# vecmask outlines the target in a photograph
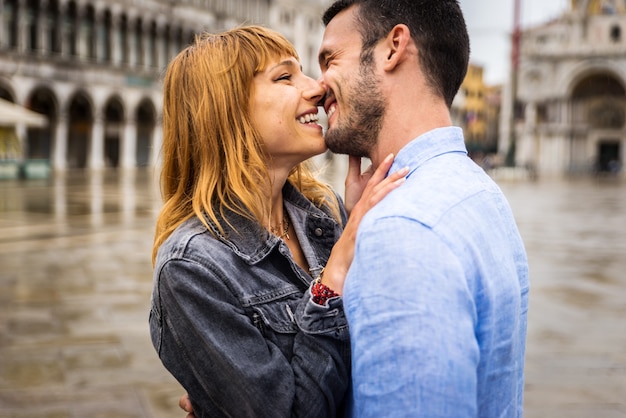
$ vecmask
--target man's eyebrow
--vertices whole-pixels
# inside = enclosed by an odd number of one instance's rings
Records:
[[[318,55],[318,63],[321,65],[326,61],[327,57],[331,54],[329,50],[327,49],[323,49],[325,50],[321,50]]]

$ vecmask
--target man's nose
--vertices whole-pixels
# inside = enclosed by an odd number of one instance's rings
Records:
[[[328,88],[324,81],[324,80],[323,76],[321,76],[317,79],[318,83],[320,83],[326,92],[327,90],[328,92]]]
[[[317,80],[317,81],[323,89],[325,93],[320,99],[317,104],[317,106],[324,107],[325,101],[328,94],[328,87],[324,82],[323,76],[320,76]]]

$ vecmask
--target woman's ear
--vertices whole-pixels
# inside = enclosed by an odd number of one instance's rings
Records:
[[[401,62],[407,58],[409,46],[412,44],[412,40],[409,28],[403,24],[398,24],[388,34],[384,41],[386,57],[385,58],[383,67],[385,71],[393,71]]]

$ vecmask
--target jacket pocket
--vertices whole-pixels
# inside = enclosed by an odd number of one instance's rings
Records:
[[[282,299],[274,300],[268,303],[260,304],[252,306],[253,314],[253,321],[256,327],[263,331],[270,330],[277,333],[286,334],[293,334],[298,332],[298,327],[295,321],[294,315],[299,299],[291,298],[284,298]]]

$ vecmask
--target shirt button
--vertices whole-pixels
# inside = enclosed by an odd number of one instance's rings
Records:
[[[317,228],[314,230],[314,234],[318,237],[321,237],[323,234],[323,230],[321,228]]]

